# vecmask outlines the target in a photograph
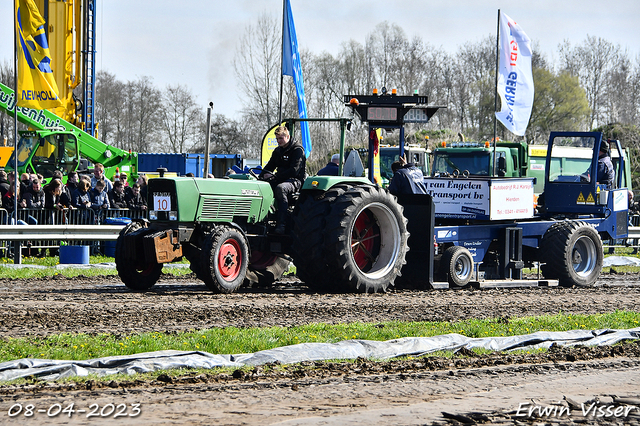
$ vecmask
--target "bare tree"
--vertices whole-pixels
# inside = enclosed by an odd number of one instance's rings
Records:
[[[368,91],[367,82],[367,77],[365,53],[365,49],[361,44],[354,40],[350,40],[342,45],[338,58],[340,65],[339,73],[336,81],[332,82],[335,86],[334,92],[344,94],[354,94],[365,93]]]
[[[448,109],[444,111],[438,112],[440,123],[446,123],[449,127],[454,129],[454,134],[461,132],[471,139],[483,137],[492,132],[494,101],[495,44],[492,37],[489,36],[478,42],[462,47],[455,57],[439,52],[435,53],[435,58],[441,61],[441,79],[432,82],[438,86],[434,91],[444,98]]]
[[[240,123],[234,120],[228,118],[220,114],[216,114],[212,124],[212,142],[214,151],[219,153],[232,154],[240,153],[246,155],[252,152],[248,139],[241,129]]]
[[[630,122],[637,123],[640,119],[640,53],[636,58],[633,72],[630,79],[629,90],[629,98],[631,101],[631,106],[630,104],[631,111],[629,114],[629,118]]]
[[[203,114],[196,103],[193,95],[187,87],[178,84],[174,86],[168,85],[163,95],[163,101],[161,119],[163,131],[167,142],[162,144],[162,149],[169,149],[168,152],[181,153],[186,152],[195,144],[200,133],[199,126],[203,120]]]
[[[280,26],[272,16],[263,13],[259,18],[257,24],[247,26],[246,30],[239,43],[233,65],[243,98],[245,107],[242,114],[253,116],[256,121],[263,123],[263,128],[267,129],[277,121],[279,101],[280,70],[281,52],[281,41]]]
[[[247,135],[246,129],[243,124],[235,120],[229,118],[221,114],[213,114],[212,119],[212,123],[210,145],[212,152],[223,154],[239,154],[249,158],[255,158],[259,152],[257,145],[251,142]],[[205,151],[204,143],[204,138],[200,138],[188,151],[193,152],[201,153]],[[205,123],[203,122],[200,128],[204,134]]]
[[[393,86],[397,86],[399,79],[399,71],[402,61],[402,56],[407,40],[403,29],[396,24],[389,24],[386,20],[376,26],[374,30],[367,36],[366,47],[367,57],[370,61],[370,68],[366,69],[372,73],[368,84],[380,85],[380,90],[383,86],[390,91]],[[370,85],[369,90],[374,89]]]
[[[99,125],[98,127],[100,140],[106,143],[123,149],[128,148],[125,144],[125,133],[128,129],[125,126],[125,116],[126,110],[124,107],[129,101],[127,95],[125,83],[118,80],[115,75],[105,71],[97,71],[96,76],[96,118]]]
[[[633,96],[638,94],[638,88],[634,87],[633,76],[633,66],[631,61],[625,52],[621,53],[617,63],[608,72],[606,76],[604,94],[602,103],[604,107],[604,119],[606,123],[611,123],[618,122],[624,124],[631,124],[636,122],[636,108],[633,106],[637,99]]]
[[[413,94],[414,91],[419,89],[426,77],[426,64],[429,59],[429,49],[419,37],[415,37],[410,41],[405,41],[402,45],[401,56],[399,60],[398,66],[395,72],[396,79],[395,84],[399,94],[408,95]]]
[[[144,76],[135,81],[127,83],[127,91],[129,95],[129,99],[127,111],[128,115],[128,126],[127,138],[129,142],[129,146],[136,152],[151,152],[160,145],[158,142],[158,133],[159,119],[161,104],[160,102],[161,94],[159,90],[153,86],[151,77]]]
[[[603,101],[605,96],[607,84],[607,77],[619,63],[622,55],[621,48],[604,39],[592,36],[588,36],[582,44],[572,47],[568,40],[558,47],[563,68],[573,75],[578,76],[581,86],[585,89],[589,106],[591,111],[587,127],[590,129],[606,120],[606,107]]]

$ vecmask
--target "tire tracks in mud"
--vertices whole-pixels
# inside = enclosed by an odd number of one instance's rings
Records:
[[[124,334],[155,331],[168,332],[231,326],[240,327],[291,326],[319,322],[332,324],[354,322],[415,321],[452,321],[468,319],[505,318],[563,313],[568,314],[599,314],[619,310],[640,311],[640,278],[636,275],[604,276],[599,286],[587,288],[544,288],[469,290],[436,290],[422,291],[400,290],[374,294],[319,294],[310,292],[299,282],[290,279],[271,289],[243,289],[238,293],[227,295],[213,294],[200,282],[191,276],[177,278],[166,275],[149,291],[143,293],[131,292],[115,277],[80,277],[72,279],[28,280],[0,281],[0,332],[5,338],[32,335],[43,336],[62,332],[96,334],[101,333]]]

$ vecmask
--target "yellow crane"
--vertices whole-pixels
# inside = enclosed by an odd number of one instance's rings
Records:
[[[59,90],[59,97],[64,105],[53,110],[56,115],[82,129],[94,134],[94,129],[87,126],[83,103],[91,102],[91,114],[93,110],[93,81],[90,82],[92,92],[89,99],[77,93],[78,86],[87,84],[87,78],[93,78],[93,69],[87,74],[87,59],[93,60],[93,29],[95,0],[34,0],[46,22],[47,28],[47,36],[52,58],[51,65]]]

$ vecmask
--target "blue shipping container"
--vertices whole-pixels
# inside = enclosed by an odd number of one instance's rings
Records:
[[[176,173],[180,176],[184,176],[188,173],[193,173],[195,177],[203,177],[205,165],[205,156],[201,154],[167,153],[138,153],[138,168],[139,172],[145,173],[155,172],[158,168],[162,167],[166,168],[168,172],[172,172]],[[241,166],[242,158],[241,154],[210,154],[209,171],[216,177],[221,177],[225,175],[226,171],[234,165]]]

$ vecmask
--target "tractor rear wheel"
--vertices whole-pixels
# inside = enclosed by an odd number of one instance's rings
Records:
[[[127,255],[127,250],[124,244],[133,244],[132,238],[131,234],[147,228],[146,222],[140,221],[133,221],[125,226],[120,232],[119,236],[116,242],[115,255],[116,268],[119,276],[122,281],[129,289],[137,291],[145,291],[151,288],[158,280],[162,272],[163,265],[156,262],[143,262],[138,264]],[[143,235],[135,236],[136,240],[135,243],[141,247]]]
[[[399,275],[405,260],[408,244],[407,222],[402,213],[403,209],[391,194],[376,186],[358,186],[348,189],[331,204],[331,209],[326,220],[327,225],[324,231],[324,251],[327,255],[325,260],[329,268],[325,273],[326,279],[335,281],[341,290],[368,292],[386,291]]]
[[[316,291],[336,291],[332,277],[327,276],[328,266],[325,259],[327,255],[324,251],[323,243],[325,235],[327,217],[331,209],[331,204],[351,187],[351,185],[339,184],[325,192],[311,193],[302,193],[293,212],[292,253],[297,275],[307,286]],[[328,254],[335,256],[335,252]]]
[[[452,288],[462,288],[468,285],[473,273],[473,258],[469,250],[460,246],[451,246],[445,250],[442,256],[440,267],[448,282]]]
[[[563,221],[552,225],[544,234],[540,248],[545,265],[542,270],[545,277],[558,279],[560,284],[564,286],[589,286],[595,283],[601,272],[604,256],[601,239],[598,233],[591,225],[581,221]]]
[[[202,259],[197,268],[201,268],[201,274],[207,287],[211,290],[218,293],[234,293],[243,283],[246,275],[248,262],[248,245],[244,235],[237,229],[227,226],[219,226],[205,238],[202,250]]]

